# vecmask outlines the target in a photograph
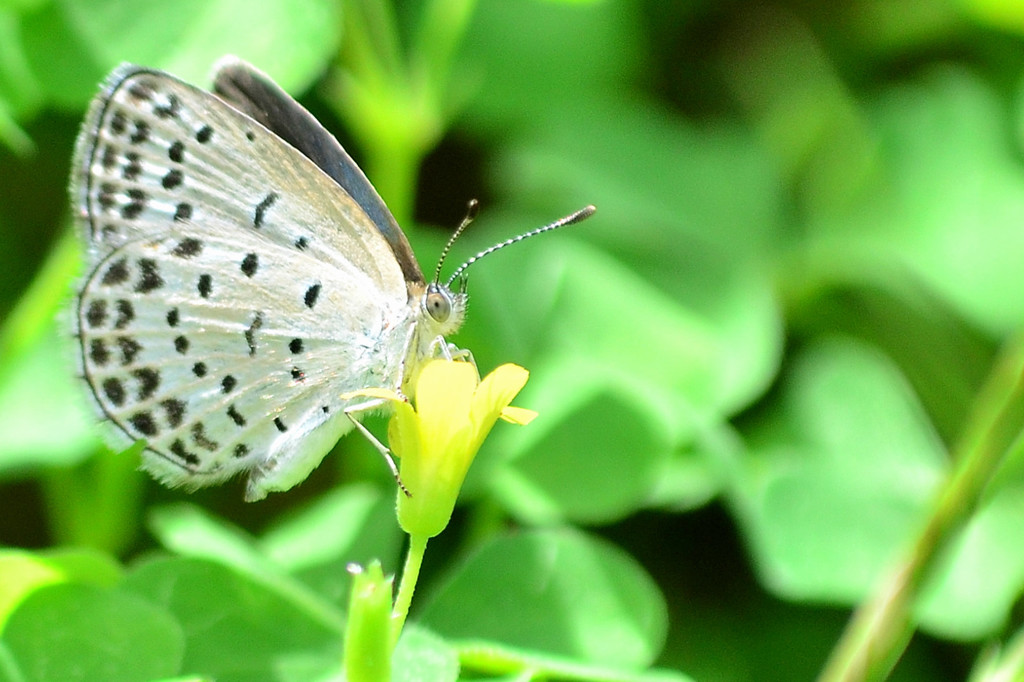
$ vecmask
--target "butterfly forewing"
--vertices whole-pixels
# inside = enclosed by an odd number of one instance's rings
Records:
[[[76,327],[80,341],[83,373],[100,410],[129,440],[147,439],[144,465],[167,483],[199,487],[251,470],[249,497],[262,497],[267,490],[288,488],[306,475],[349,426],[340,394],[366,386],[395,385],[412,328],[405,279],[388,244],[355,201],[302,154],[213,95],[155,71],[126,66],[115,73],[92,106],[79,141],[73,190],[87,244],[88,263],[77,306]]]
[[[264,74],[234,57],[226,57],[219,62],[213,86],[215,92],[238,109],[258,121],[313,162],[343,188],[360,206],[380,233],[389,243],[407,282],[423,286],[424,278],[406,237],[382,200],[361,170],[336,140],[314,117]]]
[[[160,72],[127,65],[114,73],[86,119],[77,150],[74,194],[95,249],[111,248],[137,236],[160,234],[177,223],[223,225],[306,251],[322,259],[352,261],[395,295],[406,287],[387,242],[376,230],[356,229],[372,223],[356,202],[311,162],[253,120],[213,95]]]

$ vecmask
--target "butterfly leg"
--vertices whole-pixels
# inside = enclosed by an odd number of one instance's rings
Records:
[[[433,358],[443,358],[450,361],[458,361],[469,362],[476,368],[475,360],[470,350],[460,348],[454,344],[448,342],[441,336],[436,336],[430,347]]]
[[[345,409],[344,413],[356,428],[382,456],[390,470],[398,486],[407,497],[411,497],[411,494],[402,482],[397,465],[394,460],[389,449],[356,418],[357,414],[376,410],[384,406],[387,401],[380,399],[375,399],[366,402],[353,405]]]

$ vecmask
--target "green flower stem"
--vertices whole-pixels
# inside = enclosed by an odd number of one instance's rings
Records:
[[[410,536],[408,551],[392,613],[392,646],[396,645],[407,617],[428,541],[428,536],[415,534]]]
[[[455,107],[449,94],[452,70],[456,54],[477,0],[431,0],[425,3],[417,23],[407,31],[409,38],[404,45],[391,3],[374,0],[352,0],[345,5],[344,18],[345,41],[329,100],[362,146],[365,157],[362,165],[399,224],[406,224],[411,217],[419,169],[423,159],[442,136]]]
[[[955,451],[955,471],[938,494],[932,511],[908,555],[891,573],[874,596],[856,611],[819,678],[819,682],[855,682],[884,679],[895,665],[913,634],[912,609],[936,559],[963,528],[982,500],[992,481],[1004,463],[1022,447],[1020,436],[1024,428],[1024,339],[1017,337],[995,365],[978,397],[962,441]]]
[[[123,553],[136,535],[144,482],[137,465],[142,448],[139,443],[120,453],[103,449],[94,457],[71,468],[54,468],[42,477],[43,489],[50,518],[51,530],[58,544],[93,548],[117,554]]]
[[[421,86],[432,90],[438,100],[443,99],[443,93],[448,90],[452,66],[460,43],[477,4],[477,0],[433,0],[424,7],[413,43],[411,78],[420,80]]]

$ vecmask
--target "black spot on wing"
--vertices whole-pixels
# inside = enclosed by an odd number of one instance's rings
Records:
[[[152,85],[147,82],[139,80],[136,80],[130,84],[127,91],[132,98],[145,101],[150,99],[155,94]]]
[[[255,275],[259,267],[259,259],[257,254],[251,252],[245,256],[240,266],[241,272],[250,278]]]
[[[161,378],[159,372],[155,369],[146,367],[134,370],[132,374],[138,383],[138,388],[137,397],[139,401],[143,401],[147,400],[153,396],[159,387]]]
[[[186,415],[186,405],[183,401],[176,399],[168,399],[160,402],[160,406],[164,409],[168,424],[173,428],[179,427],[183,422]]]
[[[107,307],[107,301],[104,299],[94,299],[89,304],[86,313],[86,321],[91,328],[95,328],[100,327],[105,324],[108,316]]]
[[[136,356],[142,349],[141,344],[133,338],[128,336],[122,336],[117,339],[117,344],[121,353],[121,365],[127,366],[133,363]]]
[[[123,111],[119,110],[115,110],[111,115],[109,127],[110,131],[119,136],[125,132],[127,128],[127,119]]]
[[[160,275],[157,268],[156,260],[145,258],[138,259],[138,264],[140,271],[140,275],[135,287],[136,293],[147,293],[160,288],[164,285],[164,280]]]
[[[218,442],[211,439],[207,436],[203,422],[196,422],[191,427],[190,431],[194,442],[200,447],[211,452],[218,450],[220,446]]]
[[[170,253],[173,255],[182,258],[189,258],[200,254],[203,247],[203,241],[190,237],[181,240]]]
[[[175,95],[169,93],[164,101],[156,105],[153,110],[156,116],[163,119],[176,118],[179,116],[180,108],[180,102]]]
[[[132,220],[138,217],[145,208],[148,198],[148,194],[137,188],[129,188],[126,193],[130,201],[121,208],[121,216],[126,220]]]
[[[127,281],[130,276],[126,258],[121,258],[110,265],[105,272],[101,280],[101,284],[107,286],[113,286],[121,284]]]
[[[249,349],[249,355],[254,356],[257,350],[256,333],[262,326],[263,322],[263,316],[261,312],[257,312],[255,315],[253,320],[248,329],[244,332],[244,336]]]
[[[232,421],[239,427],[245,426],[247,422],[243,415],[238,411],[234,404],[231,404],[227,410],[227,414]]]
[[[100,183],[97,199],[102,211],[112,211],[116,205],[117,202],[114,195],[117,191],[117,187],[113,184],[108,182]]]
[[[184,222],[190,220],[193,213],[193,209],[192,205],[186,202],[177,204],[173,218],[174,222]]]
[[[129,152],[125,154],[126,163],[122,169],[122,178],[128,181],[136,181],[141,174],[143,169],[141,164],[139,155],[135,152]]]
[[[132,144],[139,144],[148,140],[150,135],[150,127],[149,123],[141,119],[139,119],[134,122],[135,127],[128,141]]]
[[[255,208],[253,223],[254,227],[259,228],[264,224],[267,212],[278,199],[278,194],[271,192],[264,197],[264,199],[259,202]]]
[[[105,144],[101,156],[101,165],[105,170],[109,172],[116,166],[118,151],[113,145]]]
[[[110,353],[104,340],[102,339],[92,339],[90,342],[89,357],[92,363],[100,367],[104,366],[110,361]]]
[[[155,419],[150,411],[140,411],[129,417],[128,421],[135,430],[145,436],[152,437],[158,435],[158,428]]]
[[[304,295],[304,303],[308,308],[312,309],[316,303],[321,290],[321,284],[317,283],[310,286],[306,291]]]
[[[182,184],[183,180],[183,173],[178,169],[172,169],[165,174],[161,180],[161,184],[164,189],[171,190],[176,188]]]
[[[124,330],[135,318],[135,312],[133,304],[129,301],[125,299],[118,299],[115,304],[117,312],[117,318],[114,325],[115,330]]]
[[[197,466],[200,462],[200,458],[195,454],[187,450],[184,443],[181,439],[175,439],[169,447],[170,452],[191,466]]]
[[[118,407],[123,406],[126,397],[126,393],[123,384],[119,379],[112,377],[107,377],[102,383],[101,387],[106,398],[114,405]]]
[[[197,285],[197,290],[201,297],[205,299],[211,295],[212,291],[212,275],[204,273],[200,275]]]
[[[178,163],[182,163],[184,156],[184,144],[181,140],[176,140],[168,147],[168,158],[173,162]]]

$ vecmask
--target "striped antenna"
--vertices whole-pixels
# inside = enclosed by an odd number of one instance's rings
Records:
[[[468,203],[466,214],[459,226],[449,239],[442,251],[436,267],[433,282],[438,284],[442,266],[454,243],[474,220],[478,214],[479,202],[475,199],[471,199]]]
[[[577,211],[552,223],[506,240],[481,251],[467,260],[457,268],[445,285],[450,288],[452,283],[464,273],[469,267],[482,258],[506,247],[532,237],[583,221],[595,213],[596,209],[594,205],[589,205]]]

